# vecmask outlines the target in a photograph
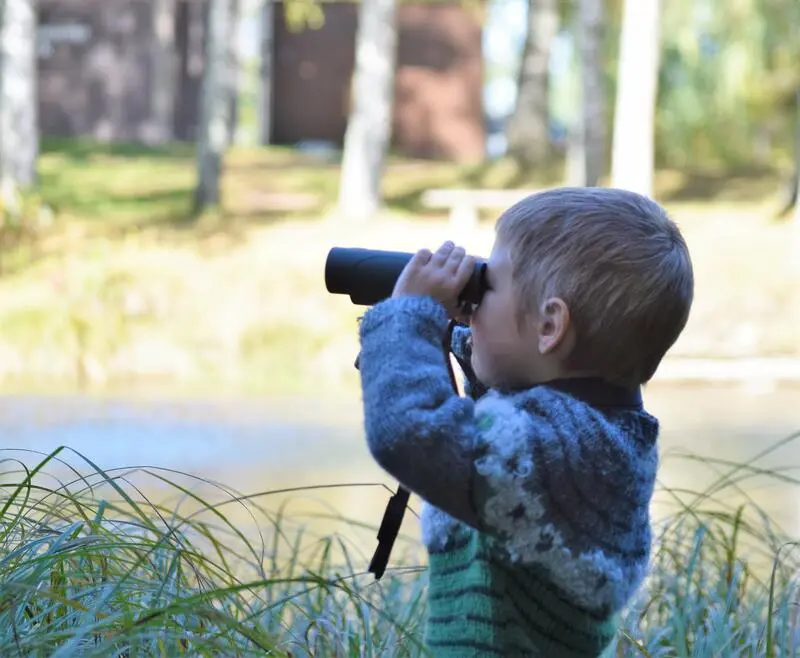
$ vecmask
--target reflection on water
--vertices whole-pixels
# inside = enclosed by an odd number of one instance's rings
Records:
[[[359,400],[272,400],[160,401],[85,398],[7,397],[0,399],[0,428],[5,448],[48,452],[63,444],[89,458],[101,468],[148,466],[172,469],[218,483],[240,493],[266,492],[289,488],[349,484],[353,486],[259,496],[256,502],[272,509],[289,500],[287,515],[316,515],[309,525],[312,532],[322,535],[342,525],[333,518],[338,515],[376,526],[390,492],[377,485],[395,485],[372,461],[363,442]],[[670,488],[698,491],[715,481],[726,466],[713,467],[674,456],[685,451],[729,462],[750,462],[761,468],[788,468],[800,465],[800,442],[790,443],[755,463],[752,458],[800,428],[800,390],[789,388],[758,394],[735,387],[673,386],[652,383],[645,392],[646,405],[662,422],[660,483]],[[786,531],[796,534],[800,529],[794,486],[757,476],[743,482],[740,500],[747,496],[769,511]],[[150,498],[191,510],[193,502],[174,498],[174,490],[152,475],[140,473],[129,476]],[[166,472],[161,473],[214,500],[231,499],[231,493],[199,480]],[[231,501],[225,507],[226,516],[256,533],[258,526],[244,507]],[[373,549],[372,532],[360,536],[358,549],[365,555]],[[411,537],[418,537],[417,524],[409,513],[403,530]],[[25,453],[4,451],[1,456],[22,458]],[[664,497],[653,509],[668,512]],[[72,465],[82,464],[79,456],[66,457]],[[727,492],[724,502],[733,503],[736,497]],[[36,460],[30,455],[23,459],[29,464]],[[800,477],[788,469],[784,474]]]

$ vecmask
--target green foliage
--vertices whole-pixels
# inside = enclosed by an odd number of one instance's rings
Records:
[[[777,158],[780,164],[791,158],[784,145],[792,143],[792,116],[786,102],[800,82],[800,72],[795,64],[800,58],[800,43],[793,32],[800,23],[800,4],[792,0],[736,0],[677,0],[663,4],[662,23],[662,57],[657,125],[658,157],[661,163],[678,167],[701,163],[717,165],[764,164]],[[759,142],[767,145],[758,149]]]
[[[285,2],[283,6],[287,26],[293,31],[301,31],[305,29],[318,29],[322,27],[324,23],[324,11],[323,4],[317,0],[292,0],[289,2]]]

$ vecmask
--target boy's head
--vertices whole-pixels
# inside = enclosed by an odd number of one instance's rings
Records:
[[[472,320],[474,368],[486,384],[515,386],[536,383],[559,376],[594,375],[632,387],[647,382],[686,325],[693,296],[693,272],[687,246],[678,229],[661,206],[646,197],[619,189],[593,188],[561,188],[532,195],[509,208],[498,220],[496,242],[488,265],[488,289]]]

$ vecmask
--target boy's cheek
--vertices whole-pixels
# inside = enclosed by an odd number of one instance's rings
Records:
[[[482,359],[482,354],[481,345],[480,341],[474,341],[473,339],[473,343],[470,358],[470,363],[473,369],[477,373],[481,369]]]

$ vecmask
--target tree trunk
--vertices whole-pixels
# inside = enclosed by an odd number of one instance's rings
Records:
[[[549,116],[549,62],[553,41],[558,31],[559,17],[557,0],[528,0],[528,19],[527,32],[518,80],[518,93],[515,108],[508,125],[507,134],[508,150],[511,155],[526,165],[538,165],[546,161],[550,153]]]
[[[260,43],[258,99],[258,136],[260,145],[270,145],[272,135],[272,81],[274,38],[274,0],[261,0],[260,17]]]
[[[582,184],[586,186],[597,186],[606,169],[605,93],[602,70],[603,54],[603,0],[581,0],[579,10],[579,26],[578,37],[581,56],[581,82],[582,94],[581,113],[582,121],[583,157]]]
[[[228,143],[230,100],[229,86],[231,83],[229,67],[229,50],[227,42],[231,23],[230,0],[210,0],[206,30],[206,53],[202,84],[200,118],[196,152],[198,179],[195,194],[194,210],[197,214],[209,207],[217,206],[220,202],[220,183],[222,162]]]
[[[654,127],[659,65],[660,61],[659,0],[625,0],[621,29],[612,156],[612,186],[652,196],[654,172]]]
[[[174,137],[174,126],[178,61],[176,38],[176,15],[177,7],[176,0],[153,0],[152,14],[154,39],[151,64],[153,75],[153,87],[151,95],[151,127],[144,139],[149,143],[160,144],[172,141]]]
[[[242,7],[242,0],[231,0],[231,10],[230,31],[228,40],[229,52],[229,69],[230,73],[229,96],[228,129],[228,143],[232,144],[236,142],[239,123],[239,97],[242,78],[242,56],[239,35],[239,29],[243,14]]]
[[[794,214],[793,218],[795,225],[795,229],[796,235],[800,236],[800,89],[798,89],[796,95],[796,110],[795,143],[795,170],[793,198],[794,204]],[[800,256],[798,260],[800,263]]]
[[[35,0],[0,0],[0,177],[4,190],[29,188],[36,184],[36,168],[39,150],[37,79],[37,13]]]
[[[800,274],[800,89],[798,89],[796,95],[795,157],[795,169],[793,197],[794,205],[794,211],[792,219],[790,253],[790,267],[793,272]]]
[[[354,220],[364,219],[374,214],[381,205],[381,182],[392,129],[392,115],[397,36],[396,21],[396,0],[362,0],[360,7],[353,89],[353,98],[345,136],[340,178],[339,209],[344,217]]]

